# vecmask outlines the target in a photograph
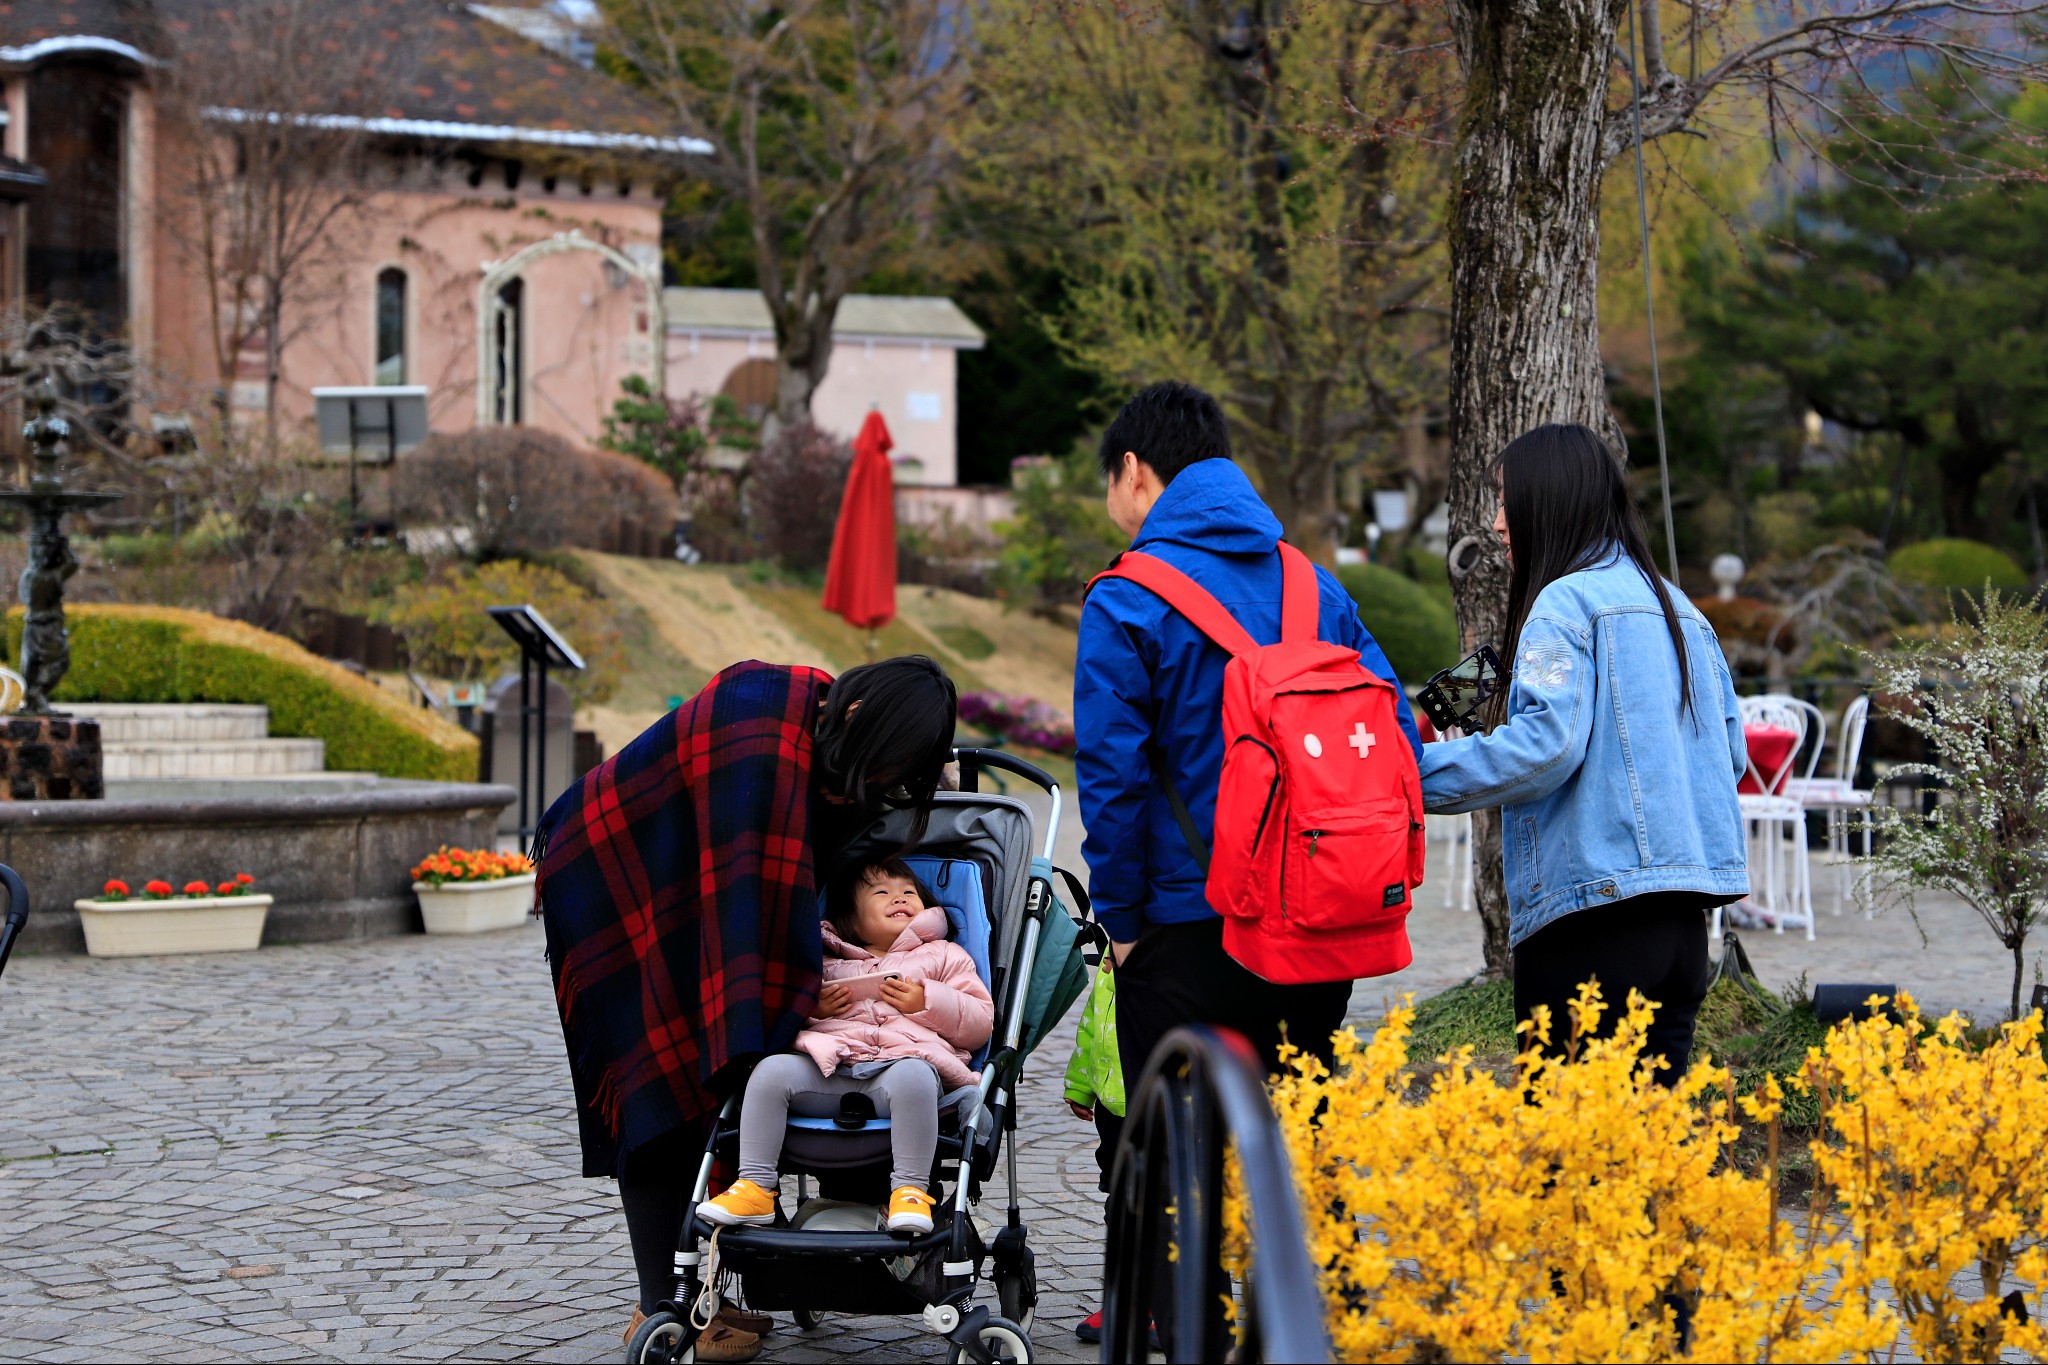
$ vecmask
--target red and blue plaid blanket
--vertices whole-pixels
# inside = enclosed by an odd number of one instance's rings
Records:
[[[745,1062],[790,1046],[816,1000],[821,968],[817,881],[810,841],[813,728],[830,677],[817,669],[745,662],[720,672],[697,694],[565,791],[542,819],[538,896],[573,1078],[587,1176],[616,1176],[630,1152],[648,1142],[701,1124]]]

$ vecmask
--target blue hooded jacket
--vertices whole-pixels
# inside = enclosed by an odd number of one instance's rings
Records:
[[[1091,591],[1081,617],[1075,687],[1078,783],[1093,910],[1114,941],[1130,942],[1147,926],[1193,922],[1215,914],[1205,898],[1204,877],[1154,776],[1150,753],[1156,747],[1205,842],[1211,842],[1223,747],[1221,720],[1223,674],[1230,656],[1149,591],[1127,580],[1107,579]],[[1278,642],[1282,576],[1277,547],[1283,528],[1235,463],[1218,457],[1185,467],[1156,501],[1132,546],[1179,568],[1219,600],[1261,645]],[[1321,592],[1320,639],[1358,649],[1363,667],[1401,688],[1384,654],[1359,620],[1355,604],[1333,574],[1317,568]],[[1404,693],[1398,703],[1402,731],[1419,754],[1422,746]]]

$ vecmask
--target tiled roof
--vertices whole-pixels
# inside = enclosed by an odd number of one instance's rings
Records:
[[[496,140],[507,128],[569,133],[636,134],[662,138],[672,133],[658,110],[618,82],[447,0],[319,0],[322,22],[332,34],[337,53],[388,51],[408,74],[375,117],[405,125],[435,125],[432,136],[452,136],[443,125],[477,125],[481,140]],[[33,59],[35,46],[51,39],[95,37],[136,47],[154,55],[172,54],[178,41],[203,26],[221,0],[0,0],[0,59]]]
[[[967,349],[980,349],[986,336],[951,299],[941,296],[885,296],[854,294],[843,298],[835,318],[834,335],[841,338],[895,338],[932,342]],[[663,299],[667,324],[670,331],[722,333],[770,333],[773,326],[764,300],[758,290],[687,287],[665,288]]]

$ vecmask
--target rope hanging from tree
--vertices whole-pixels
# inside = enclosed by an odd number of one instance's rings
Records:
[[[1678,584],[1679,572],[1656,331],[1642,132],[1642,89],[1640,75],[1641,52],[1638,45],[1636,11],[1643,0],[1632,0],[1629,9],[1629,58],[1627,63],[1631,84],[1631,107],[1636,186],[1638,202],[1640,239],[1653,392],[1653,404],[1664,522],[1671,582]]]

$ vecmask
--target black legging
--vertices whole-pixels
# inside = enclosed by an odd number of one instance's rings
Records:
[[[1569,913],[1526,938],[1514,949],[1514,1002],[1517,1021],[1529,1019],[1536,1004],[1549,1006],[1551,1022],[1550,1054],[1562,1055],[1571,1038],[1570,1004],[1584,981],[1597,980],[1605,1006],[1596,1036],[1611,1035],[1633,988],[1659,1005],[1646,1039],[1645,1054],[1661,1055],[1670,1065],[1656,1073],[1659,1084],[1675,1085],[1689,1063],[1696,1019],[1707,985],[1708,949],[1703,910],[1717,901],[1692,893],[1660,893]]]
[[[618,1184],[635,1267],[641,1312],[652,1313],[657,1305],[675,1294],[674,1260],[681,1234],[683,1213],[691,1193],[704,1148],[705,1133],[694,1128],[648,1144],[632,1153]]]

